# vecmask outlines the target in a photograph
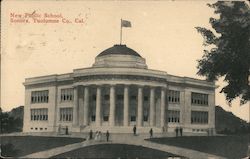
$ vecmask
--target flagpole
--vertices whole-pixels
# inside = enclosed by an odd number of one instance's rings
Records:
[[[120,31],[120,46],[122,43],[122,20],[121,18],[121,22],[120,26],[121,24],[120,28],[121,26]]]

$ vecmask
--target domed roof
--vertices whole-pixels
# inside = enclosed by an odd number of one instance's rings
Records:
[[[131,55],[141,57],[137,52],[130,48],[129,48],[125,45],[114,45],[114,46],[107,49],[101,52],[97,57],[99,57],[107,55]]]

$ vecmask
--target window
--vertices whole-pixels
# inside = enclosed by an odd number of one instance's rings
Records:
[[[92,100],[95,101],[96,101],[96,95],[92,95]]]
[[[143,112],[143,121],[147,122],[148,120],[148,113],[149,115],[148,111],[149,113],[149,108],[148,107],[144,107]]]
[[[132,105],[130,109],[131,109],[130,112],[131,117],[130,115],[130,121],[136,121],[136,110],[137,110],[135,106],[136,105]]]
[[[105,101],[109,101],[110,98],[109,95],[104,95],[104,99]]]
[[[105,115],[103,118],[104,121],[108,121],[109,120],[109,116]]]
[[[45,90],[41,91],[32,91],[31,94],[31,103],[48,103],[49,99],[49,92],[48,90]]]
[[[192,111],[191,114],[191,123],[194,124],[208,124],[208,112],[204,111]]]
[[[180,111],[176,110],[169,110],[168,113],[168,122],[173,123],[179,123],[180,121]]]
[[[67,101],[72,101],[73,99],[73,95],[74,93],[73,88],[69,88],[65,89],[61,89],[61,100],[62,102]]]
[[[117,100],[118,100],[122,101],[123,99],[123,95],[117,95]]]
[[[60,121],[72,121],[73,117],[73,108],[60,108]]]
[[[131,100],[136,100],[136,96],[131,96],[131,98],[130,96]]]
[[[169,90],[168,93],[168,102],[171,103],[179,103],[180,101],[180,91]]]
[[[130,121],[136,121],[136,116],[131,116]]]
[[[91,121],[95,121],[95,115],[92,115],[91,117]]]
[[[31,109],[31,120],[34,121],[47,121],[48,119],[48,109],[46,108],[43,108],[39,109]]]
[[[191,101],[192,105],[198,105],[207,106],[208,104],[208,94],[206,94],[196,93],[192,92],[191,97]]]
[[[144,96],[144,101],[148,101],[148,96]]]

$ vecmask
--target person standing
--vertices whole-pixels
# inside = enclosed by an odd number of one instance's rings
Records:
[[[154,137],[153,136],[153,129],[151,128],[149,132],[150,134],[150,138]]]
[[[66,126],[65,134],[68,135],[69,134],[68,131],[68,126]]]
[[[92,130],[90,130],[89,134],[89,138],[91,141],[93,137],[93,133]]]
[[[95,135],[95,139],[97,142],[98,138],[98,131],[96,131]]]
[[[102,138],[102,134],[100,130],[98,133],[99,140],[100,142]]]
[[[60,136],[61,132],[61,124],[59,124],[58,129],[58,133]]]
[[[182,126],[181,128],[180,126],[180,136],[182,136],[183,130]]]
[[[106,137],[107,143],[109,140],[109,134],[110,136],[108,129],[106,133]]]
[[[178,128],[176,127],[175,129],[176,137],[178,137]]]
[[[136,134],[136,125],[134,125],[133,129],[134,137]]]

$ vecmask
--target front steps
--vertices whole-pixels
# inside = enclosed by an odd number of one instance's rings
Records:
[[[99,131],[104,132],[109,131],[111,133],[133,133],[133,126],[87,126],[85,127],[72,127],[72,132],[81,132],[85,133],[90,132],[91,129],[94,132]],[[136,127],[136,132],[139,133],[149,133],[150,129],[152,128],[154,133],[162,133],[162,129],[157,127]]]

